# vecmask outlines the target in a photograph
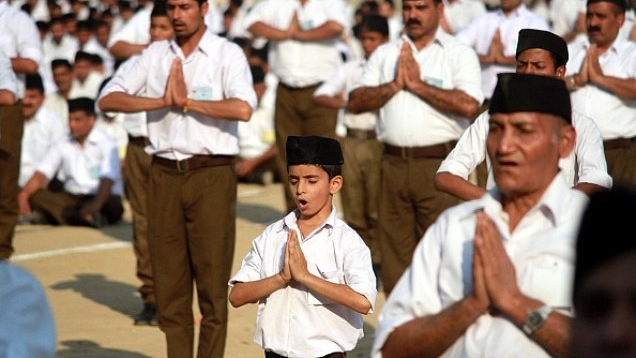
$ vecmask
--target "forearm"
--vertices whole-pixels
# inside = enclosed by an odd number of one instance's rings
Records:
[[[14,93],[8,90],[0,90],[0,106],[4,106],[13,105],[16,101]]]
[[[309,288],[308,289],[312,292],[324,297],[334,302],[342,305],[362,314],[368,314],[372,306],[368,299],[363,295],[355,291],[345,284],[339,284],[330,282],[309,273],[298,282]]]
[[[473,118],[479,109],[479,103],[473,98],[464,92],[459,90],[443,90],[420,81],[418,85],[411,89],[411,92],[415,94],[430,105],[440,111],[443,112],[459,115],[468,118]]]
[[[272,27],[262,22],[256,22],[248,27],[247,31],[256,37],[263,37],[269,40],[275,40],[273,41],[282,40],[290,39],[290,35],[287,29],[282,30],[277,28]]]
[[[314,97],[314,103],[321,106],[337,109],[345,108],[347,103],[346,101],[339,97],[333,97],[325,95],[322,95]]]
[[[112,190],[113,182],[111,179],[101,178],[99,184],[97,191],[93,199],[91,200],[93,205],[96,210],[100,210],[101,208],[112,194]]]
[[[100,110],[106,112],[106,111],[130,113],[160,109],[168,106],[163,97],[157,98],[150,98],[131,95],[124,92],[112,92],[100,99],[98,103]]]
[[[636,79],[622,79],[620,78],[602,75],[589,81],[593,83],[600,87],[613,93],[622,99],[636,100]]]
[[[582,182],[575,184],[573,188],[582,192],[588,195],[589,196],[594,193],[601,191],[604,191],[609,189],[607,188],[597,184]]]
[[[478,186],[473,184],[467,180],[449,172],[441,172],[436,174],[435,181],[435,186],[437,190],[453,195],[465,201],[477,199],[483,196],[486,192],[486,190]]]
[[[396,328],[388,337],[382,349],[382,353],[384,357],[398,358],[403,357],[417,357],[421,358],[432,357],[438,357],[460,338],[471,324],[487,311],[475,300],[470,295],[443,310],[438,314],[415,318]]]
[[[301,30],[293,34],[293,39],[300,41],[319,41],[333,39],[340,37],[344,28],[342,25],[334,21],[328,21],[322,25],[315,28],[310,29],[306,30]]]
[[[11,58],[12,67],[15,73],[22,74],[36,74],[38,71],[38,64],[34,61],[30,59],[26,58],[14,57],[16,58]]]
[[[27,182],[22,189],[19,194],[27,199],[31,197],[35,193],[42,188],[43,188],[44,184],[48,181],[46,177],[42,172],[36,171],[33,175]]]
[[[252,114],[252,109],[248,103],[239,99],[232,98],[218,101],[205,101],[189,100],[188,111],[198,112],[207,116],[229,120],[248,121]]]
[[[363,87],[353,90],[349,95],[349,100],[346,107],[346,111],[356,114],[365,112],[375,110],[381,107],[397,93],[400,91],[400,87],[394,82],[389,82],[376,87]]]
[[[134,55],[139,54],[148,46],[145,44],[142,45],[129,43],[124,41],[118,41],[109,48],[109,52],[118,60],[123,60],[128,58]]]
[[[234,307],[239,307],[249,303],[256,303],[257,301],[286,286],[289,283],[283,278],[281,274],[277,274],[257,281],[247,282],[236,282],[233,286],[229,294],[229,302]]]

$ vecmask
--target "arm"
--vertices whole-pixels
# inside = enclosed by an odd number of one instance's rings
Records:
[[[134,55],[139,54],[147,47],[147,44],[137,44],[131,43],[124,41],[116,41],[108,50],[115,58],[121,60],[126,59]]]
[[[346,102],[341,96],[335,97],[333,97],[325,95],[319,95],[314,97],[314,103],[321,106],[337,109],[346,108],[347,104],[347,100]]]
[[[33,59],[19,57],[15,57],[11,59],[12,67],[15,73],[24,74],[36,74],[38,70],[38,64]]]
[[[235,166],[235,170],[238,177],[241,178],[246,176],[251,173],[257,168],[261,166],[266,162],[274,158],[277,152],[277,149],[275,145],[271,145],[266,152],[259,156],[255,158],[249,159],[245,159],[238,162]]]
[[[391,358],[410,357],[432,358],[438,357],[456,341],[477,318],[486,313],[486,309],[476,300],[472,296],[468,296],[434,315],[419,317],[405,323],[395,329],[386,340],[382,349],[382,356]]]
[[[159,98],[152,98],[144,97],[128,94],[124,92],[111,92],[98,100],[98,105],[101,111],[108,111],[128,113],[133,113],[143,111],[149,111],[171,106],[168,102],[165,97]]]
[[[33,175],[27,182],[22,190],[19,192],[18,197],[20,213],[22,215],[31,215],[31,208],[29,202],[30,197],[38,191],[43,188],[48,181],[47,177],[41,172],[36,171]]]
[[[9,105],[13,105],[16,101],[14,93],[12,91],[0,89],[0,106]]]
[[[612,187],[612,178],[608,173],[601,133],[597,126],[591,118],[573,113],[573,122],[576,132],[575,148],[574,147],[578,178],[574,188],[583,192],[589,195],[595,192],[605,190]]]
[[[461,177],[448,172],[438,172],[435,177],[435,188],[440,191],[453,195],[465,201],[477,199],[483,196],[488,190],[473,184],[469,181]]]
[[[270,295],[272,293],[279,289],[286,287],[289,282],[289,279],[285,278],[281,272],[277,274],[257,281],[247,282],[236,282],[231,289],[229,296],[229,302],[234,307],[240,307],[249,303],[255,303],[259,300]]]
[[[397,93],[401,90],[400,85],[393,81],[374,87],[362,87],[355,89],[349,93],[349,100],[346,107],[346,111],[356,114],[365,112],[375,110],[381,107]]]
[[[294,281],[303,285],[313,292],[317,293],[334,302],[342,305],[362,314],[367,314],[372,307],[371,302],[363,295],[356,292],[348,286],[344,284],[338,284],[329,282],[310,273],[307,268],[307,263],[298,241],[296,231],[290,230],[287,242],[286,249],[285,259],[288,264],[291,276]]]
[[[342,25],[335,21],[328,21],[323,24],[317,27],[305,30],[299,27],[296,31],[292,33],[292,39],[300,41],[310,42],[315,41],[320,41],[338,38],[342,35],[342,32],[344,28]]]
[[[105,178],[101,178],[99,182],[98,188],[94,198],[82,206],[80,210],[80,215],[85,219],[90,221],[90,219],[94,213],[99,212],[108,199],[111,195],[113,183],[115,183],[111,179]]]

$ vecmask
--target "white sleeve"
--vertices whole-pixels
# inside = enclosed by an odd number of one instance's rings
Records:
[[[577,183],[582,183],[584,182],[596,184],[607,188],[611,188],[613,183],[611,176],[608,174],[602,139],[600,131],[592,119],[586,116],[574,114],[573,121],[576,131],[575,153],[578,172],[578,178]]]
[[[485,143],[488,132],[488,124],[489,116],[487,112],[484,112],[467,128],[459,139],[455,147],[442,162],[437,172],[448,172],[467,180],[469,175],[486,157],[486,147]]]

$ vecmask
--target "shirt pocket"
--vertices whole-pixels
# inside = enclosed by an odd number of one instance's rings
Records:
[[[344,273],[342,270],[337,270],[323,271],[318,267],[317,267],[321,278],[329,282],[337,284],[345,284]],[[308,304],[313,305],[322,305],[333,304],[334,302],[328,299],[317,293],[314,293],[310,291],[307,291],[307,300]]]
[[[531,296],[544,302],[552,308],[567,312],[571,312],[571,299],[574,269],[572,265],[559,259],[547,257],[539,260],[532,272],[530,297]]]

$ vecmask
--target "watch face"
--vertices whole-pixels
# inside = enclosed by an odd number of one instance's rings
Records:
[[[543,318],[541,314],[539,312],[533,311],[535,312],[531,312],[528,317],[528,325],[535,327],[539,325],[543,322]]]

